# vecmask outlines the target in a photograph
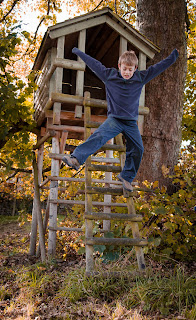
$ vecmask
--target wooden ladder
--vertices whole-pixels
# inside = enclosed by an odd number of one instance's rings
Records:
[[[85,166],[85,226],[86,262],[86,274],[91,275],[95,274],[94,267],[94,260],[93,256],[94,252],[93,245],[131,246],[135,247],[138,265],[140,271],[145,269],[145,264],[143,251],[142,247],[147,245],[147,240],[140,238],[138,222],[142,221],[142,216],[137,214],[135,210],[133,198],[134,192],[128,192],[123,190],[122,186],[113,188],[112,186],[114,182],[110,179],[109,181],[105,180],[105,187],[92,186],[92,172],[99,171],[104,171],[106,176],[109,173],[117,173],[121,172],[125,159],[125,147],[122,139],[122,135],[118,135],[115,140],[116,140],[117,144],[109,144],[102,147],[102,150],[106,150],[106,158],[102,158],[90,156],[86,161]],[[93,236],[94,220],[103,220],[106,224],[106,231],[110,229],[110,224],[108,228],[107,220],[130,221],[133,237],[134,238],[118,238],[96,237]],[[89,103],[90,99],[90,93],[85,92],[84,99],[84,114],[85,140],[91,135],[91,128],[99,127],[100,123],[91,122],[91,107]],[[123,203],[112,203],[112,196],[123,194],[126,197],[127,201],[128,214],[115,213],[111,213],[111,206],[123,206]],[[110,197],[109,202],[101,203],[104,207],[104,212],[93,212],[93,207],[95,204],[92,199],[93,194],[103,194]],[[108,158],[107,156],[111,150],[117,150],[120,155],[120,161],[115,158]],[[93,162],[104,162],[107,164],[93,164]],[[119,166],[113,165],[119,162]]]
[[[106,152],[106,157],[102,157],[92,156],[87,159],[85,165],[85,179],[74,177],[59,177],[59,168],[63,156],[67,138],[69,132],[76,129],[85,134],[85,140],[91,135],[92,128],[98,128],[101,123],[92,121],[91,108],[107,108],[105,101],[93,99],[90,98],[90,93],[85,92],[83,101],[84,109],[84,127],[77,127],[54,125],[48,120],[45,134],[34,147],[34,150],[38,149],[37,161],[38,163],[38,176],[39,188],[49,188],[45,186],[50,182],[50,192],[47,205],[45,219],[43,225],[43,233],[45,233],[49,221],[48,257],[54,257],[56,250],[56,231],[66,231],[83,232],[83,228],[69,228],[57,226],[57,208],[58,204],[65,205],[72,205],[76,204],[81,205],[85,205],[85,221],[86,227],[85,231],[86,257],[86,271],[87,275],[94,275],[94,253],[93,246],[97,245],[134,246],[135,248],[139,270],[145,270],[145,262],[142,247],[147,245],[147,241],[140,238],[138,222],[142,221],[142,216],[137,214],[136,215],[133,198],[135,192],[130,193],[123,190],[121,181],[112,180],[112,174],[121,172],[125,159],[125,148],[121,134],[115,137],[116,144],[106,144],[100,149]],[[93,237],[93,227],[96,220],[103,220],[103,233],[110,231],[110,220],[125,221],[129,221],[132,229],[133,238],[121,238]],[[70,200],[58,199],[59,181],[81,182],[85,182],[85,201],[81,200]],[[52,161],[51,174],[41,183],[42,168],[44,147],[44,142],[52,136],[52,153],[49,155]],[[35,254],[37,228],[36,221],[32,226],[32,232],[30,250],[31,255]],[[111,212],[111,207],[128,207],[128,214]],[[92,179],[92,173],[98,171],[105,172],[105,179]],[[127,203],[112,202],[112,196],[124,195]],[[93,201],[93,194],[104,195],[104,201]],[[93,212],[93,207],[102,207],[101,212]],[[113,151],[119,151],[119,158],[113,158]],[[33,213],[33,217],[36,217],[37,206],[35,202]],[[101,183],[101,188],[96,185]],[[36,199],[39,200],[39,194]]]

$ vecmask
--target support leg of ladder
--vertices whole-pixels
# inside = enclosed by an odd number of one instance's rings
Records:
[[[145,270],[145,264],[144,255],[142,247],[137,247],[135,246],[136,255],[139,269],[141,271]],[[133,238],[140,238],[140,236],[139,227],[137,222],[130,222],[133,236]],[[130,198],[127,198],[127,202],[128,210],[129,214],[135,214],[135,209],[134,202],[132,197],[128,197]]]
[[[56,231],[50,230],[49,229],[48,248],[48,255],[51,257],[55,256],[56,248]],[[49,224],[52,228],[56,228],[57,226],[57,203],[50,203],[49,210]],[[51,181],[50,186],[50,190],[49,199],[52,200],[57,200],[58,196],[58,181]],[[59,176],[59,160],[52,159],[51,168],[51,176]],[[52,153],[59,153],[59,134],[56,135],[56,136],[52,138]]]

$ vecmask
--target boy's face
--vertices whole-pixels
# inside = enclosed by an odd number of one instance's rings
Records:
[[[119,65],[118,66],[121,74],[124,79],[130,79],[133,75],[135,71],[138,68],[134,65],[127,65],[123,63],[122,63]]]

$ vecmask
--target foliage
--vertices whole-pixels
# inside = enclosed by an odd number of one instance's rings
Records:
[[[189,29],[187,33],[187,40],[188,56],[187,71],[187,75],[185,85],[185,94],[184,109],[182,127],[182,134],[183,140],[189,140],[195,147],[196,139],[195,141],[196,129],[195,131],[196,125],[196,91],[195,93],[196,79],[195,77],[196,73],[196,40],[195,42],[196,36],[196,5],[189,0],[188,5],[189,20],[190,24]]]
[[[145,183],[147,186],[153,188],[153,193],[147,195],[143,192],[140,192],[140,196],[136,203],[138,212],[144,214],[143,236],[146,236],[149,240],[149,246],[145,250],[152,254],[152,255],[157,253],[166,258],[169,256],[182,261],[193,261],[195,258],[194,254],[195,250],[195,237],[196,231],[194,207],[196,202],[196,152],[187,153],[182,150],[182,155],[178,164],[175,168],[175,175],[170,178],[175,192],[168,194],[165,187],[158,188],[158,181],[153,184]],[[167,171],[165,167],[163,170]]]

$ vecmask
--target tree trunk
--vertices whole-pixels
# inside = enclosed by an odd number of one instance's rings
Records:
[[[156,63],[165,58],[176,48],[180,51],[179,57],[175,63],[163,73],[146,85],[146,101],[145,105],[150,108],[150,113],[145,119],[143,140],[145,150],[141,166],[137,177],[139,181],[147,180],[152,181],[158,180],[160,184],[168,186],[170,180],[164,177],[162,170],[164,166],[170,169],[171,174],[177,162],[181,143],[181,128],[183,101],[184,84],[186,72],[186,59],[185,17],[186,13],[185,0],[136,0],[137,4],[137,24],[139,31],[155,44],[160,47],[161,51],[155,57],[148,65]]]

